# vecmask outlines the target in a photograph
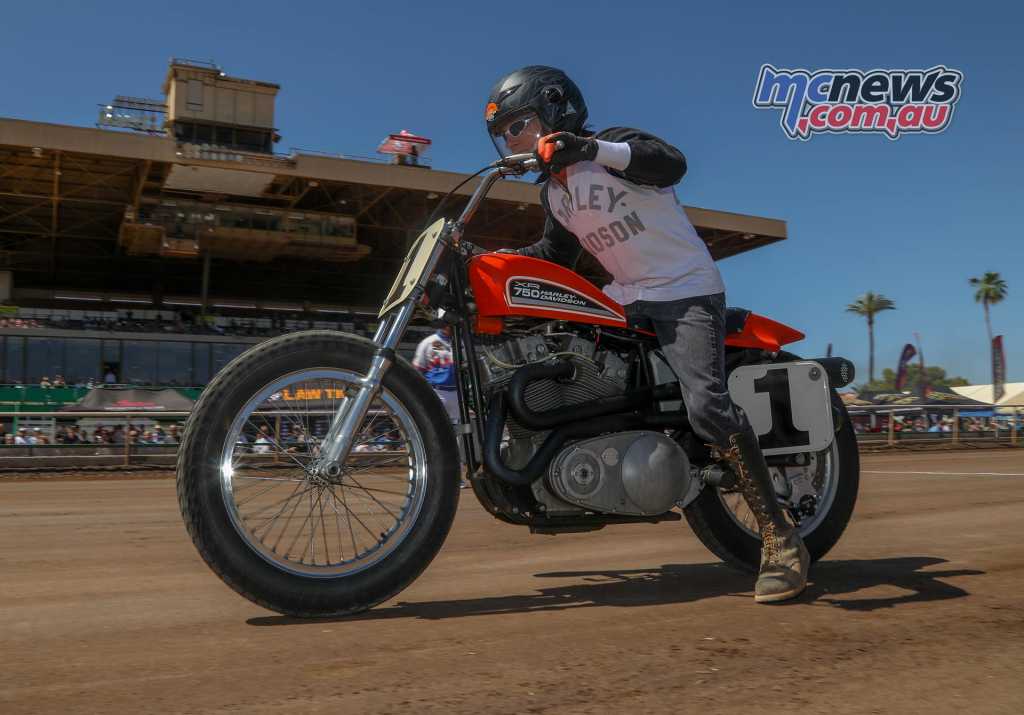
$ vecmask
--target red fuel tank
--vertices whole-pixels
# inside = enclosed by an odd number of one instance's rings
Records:
[[[628,327],[623,307],[575,272],[548,261],[514,254],[490,253],[474,257],[469,264],[469,278],[478,309],[476,332],[499,334],[503,329],[503,317],[524,316],[617,327]],[[736,309],[743,316],[741,321],[729,329],[725,337],[725,344],[734,347],[757,348],[775,352],[783,345],[803,339],[804,333],[755,313]],[[640,333],[652,336],[647,330],[636,329]],[[727,327],[732,320],[727,318]]]
[[[525,316],[619,327],[627,326],[623,308],[582,277],[568,269],[544,260],[513,254],[490,253],[474,257],[469,264],[469,278],[477,305],[481,328],[493,319],[511,316]]]

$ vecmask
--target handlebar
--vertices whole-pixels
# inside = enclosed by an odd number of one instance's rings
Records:
[[[505,175],[521,175],[531,171],[538,171],[541,167],[540,160],[535,152],[530,152],[511,155],[495,162],[491,166],[499,170]],[[563,149],[566,145],[560,140],[555,143],[555,151]]]

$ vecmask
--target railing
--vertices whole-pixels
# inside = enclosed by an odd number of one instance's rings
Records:
[[[848,405],[847,409],[855,428],[859,442],[866,445],[883,445],[892,446],[899,443],[947,442],[953,444],[968,442],[1000,442],[1016,446],[1024,436],[1024,405],[1018,404],[985,405],[953,404],[920,404],[911,403],[886,405]],[[916,429],[914,418],[923,417],[927,426],[922,430]],[[873,415],[875,426],[866,430],[865,415],[869,424]],[[897,429],[897,418],[903,418],[902,428]]]
[[[178,447],[178,440],[156,443],[131,439],[128,430],[142,425],[132,425],[133,421],[171,422],[180,426],[190,413],[186,411],[147,410],[143,411],[109,411],[88,412],[55,411],[30,413],[11,411],[0,411],[0,419],[13,417],[32,418],[38,424],[43,420],[50,420],[50,426],[44,431],[50,443],[44,444],[0,444],[0,471],[35,469],[79,469],[85,467],[122,467],[143,465],[169,467],[175,464]],[[81,419],[102,419],[106,427],[123,427],[123,442],[90,442],[71,444],[55,443],[53,431],[57,428],[56,421],[76,423]],[[283,418],[293,416],[294,412],[286,409],[261,411],[261,415],[275,419],[275,434],[282,435]],[[264,459],[270,464],[287,463],[284,453],[275,451],[271,453],[255,453],[244,457],[251,459]],[[399,454],[386,448],[363,455],[353,455],[357,460],[361,456]],[[334,413],[327,409],[310,411],[305,414],[329,417]],[[283,441],[285,446],[301,449],[312,443]]]
[[[177,453],[177,443],[149,443],[131,440],[126,433],[123,442],[113,443],[92,443],[64,444],[56,443],[51,428],[46,436],[52,442],[45,444],[26,444],[0,445],[0,469],[100,466],[129,466],[143,464],[171,465],[174,461]],[[190,415],[187,411],[148,410],[144,411],[107,411],[85,412],[55,411],[40,412],[0,411],[0,418],[13,418],[75,422],[81,419],[102,419],[110,426],[129,425],[133,419],[182,422]]]

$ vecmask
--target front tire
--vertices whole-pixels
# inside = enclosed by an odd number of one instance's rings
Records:
[[[376,347],[369,340],[330,331],[308,331],[271,339],[247,351],[226,366],[204,390],[187,423],[178,458],[177,487],[180,508],[191,539],[208,566],[234,591],[265,608],[296,617],[342,616],[364,611],[404,590],[426,568],[442,546],[455,516],[459,495],[459,462],[455,437],[440,401],[419,374],[403,358],[394,361],[361,428],[361,452],[352,454],[338,477],[316,479],[307,468],[318,451],[318,438],[346,389],[364,374]]]

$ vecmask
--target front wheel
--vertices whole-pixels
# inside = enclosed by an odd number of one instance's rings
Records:
[[[813,561],[819,560],[838,542],[852,515],[859,488],[859,454],[854,430],[841,400],[832,390],[833,411],[839,424],[833,443],[823,451],[804,453],[805,465],[769,468],[777,492],[790,493],[789,503],[782,507],[787,519],[797,527]],[[761,540],[756,522],[739,491],[707,486],[685,510],[685,515],[691,528],[705,546],[725,562],[746,571],[757,571],[760,562]]]
[[[249,600],[280,613],[306,618],[355,614],[392,597],[413,582],[438,552],[454,520],[459,494],[459,462],[455,438],[441,404],[429,386],[405,360],[395,360],[355,437],[352,452],[336,476],[317,475],[310,467],[319,452],[320,442],[341,402],[352,393],[370,363],[375,346],[363,338],[326,331],[309,331],[271,339],[247,351],[224,368],[203,392],[186,425],[177,465],[177,491],[184,522],[202,558],[227,585]]]

